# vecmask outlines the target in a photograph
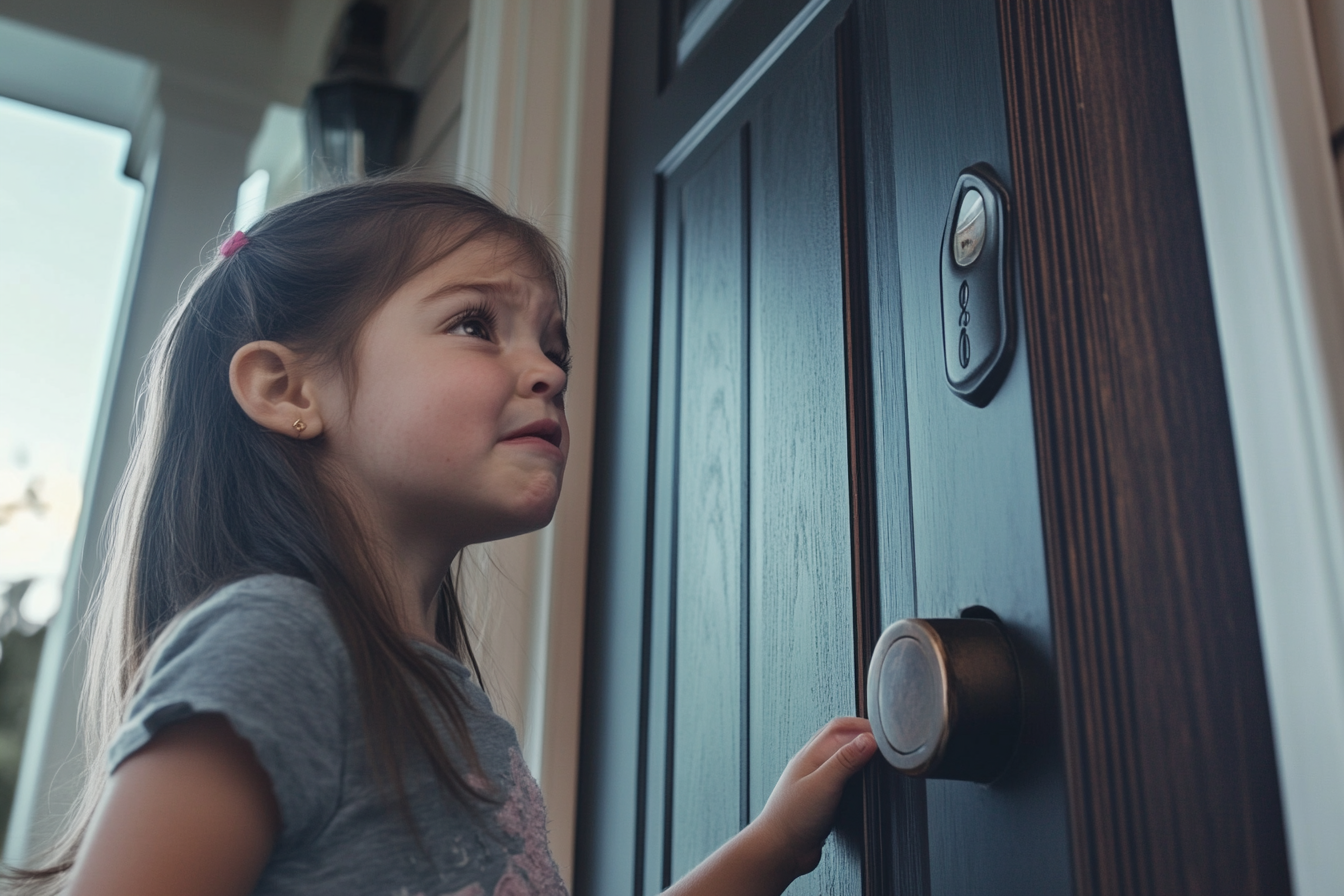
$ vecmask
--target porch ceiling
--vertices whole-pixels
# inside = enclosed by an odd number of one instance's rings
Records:
[[[274,101],[300,106],[310,84],[321,75],[331,31],[347,0],[0,0],[0,16],[141,57],[159,66],[165,78],[199,90],[260,107]]]

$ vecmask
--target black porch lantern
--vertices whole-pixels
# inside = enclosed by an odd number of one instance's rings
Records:
[[[371,0],[358,0],[349,6],[341,21],[328,78],[312,87],[306,105],[309,187],[346,182],[388,171],[404,163],[418,99],[413,91],[394,85],[389,76],[383,52],[387,29],[387,8]]]

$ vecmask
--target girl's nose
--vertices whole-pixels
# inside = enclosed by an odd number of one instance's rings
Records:
[[[520,383],[521,391],[529,395],[549,398],[562,394],[567,381],[565,371],[551,359],[543,354],[538,353],[535,362],[529,365]]]

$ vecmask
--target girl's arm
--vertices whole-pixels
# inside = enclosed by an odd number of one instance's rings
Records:
[[[221,715],[202,715],[169,726],[157,733],[147,745],[125,760],[111,777],[75,863],[67,896],[241,896],[251,893],[269,857],[280,828],[280,817],[269,778],[248,745]]]
[[[73,870],[68,896],[242,896],[251,892],[268,859],[280,829],[280,817],[268,777],[248,745],[220,715],[203,715],[175,724],[158,733],[150,743],[122,763],[109,782]],[[792,759],[759,817],[671,888],[665,896],[777,896],[797,877],[817,867],[845,782],[871,758],[876,748],[866,719],[844,718],[833,720]]]
[[[790,761],[759,817],[668,890],[663,896],[779,896],[796,877],[814,870],[820,860],[823,844],[831,829],[842,790],[849,778],[866,764],[877,749],[867,720],[849,717],[832,720]]]

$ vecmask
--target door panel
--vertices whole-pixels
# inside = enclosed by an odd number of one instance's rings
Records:
[[[763,100],[752,120],[751,508],[752,694],[751,809],[757,815],[790,757],[831,717],[856,712],[853,654],[853,600],[850,549],[843,304],[834,38],[829,36],[788,69],[788,80]],[[859,872],[854,856],[832,849],[820,868],[790,892],[826,894],[859,891]]]
[[[864,711],[864,669],[880,625],[908,615],[953,616],[972,604],[994,608],[1042,665],[1048,664],[1049,640],[1029,393],[1021,363],[985,411],[963,404],[942,383],[938,256],[947,202],[959,168],[976,160],[1006,168],[1000,82],[993,53],[969,66],[948,42],[948,21],[885,23],[883,3],[810,3],[760,56],[739,59],[739,82],[700,97],[698,119],[685,115],[685,86],[703,78],[695,52],[664,86],[647,128],[662,134],[641,157],[655,182],[651,265],[655,314],[645,620],[640,711],[637,890],[654,894],[690,869],[759,812],[790,756],[830,717]],[[996,785],[909,781],[875,767],[849,802],[819,870],[795,883],[790,893],[1069,893],[1058,754],[1042,763],[1022,763]],[[919,77],[888,64],[888,44],[899,39]],[[717,32],[723,48],[736,28],[732,14]]]
[[[677,397],[675,580],[668,587],[674,646],[670,656],[674,667],[671,772],[669,779],[671,878],[678,878],[742,828],[746,811],[746,587],[746,311],[745,291],[747,232],[744,199],[742,143],[734,133],[680,189],[679,337],[680,393]]]
[[[650,736],[647,807],[663,816],[649,823],[645,854],[662,872],[644,875],[646,892],[656,891],[683,874],[759,812],[789,758],[831,716],[855,712],[853,598],[850,562],[843,295],[834,38],[829,29],[785,55],[663,179],[664,235],[658,260],[663,273],[660,406],[655,506],[675,495],[673,512],[656,515],[651,638],[651,656],[670,671],[651,670]],[[817,872],[795,888],[798,893],[855,892],[861,885],[856,851],[832,851]]]

